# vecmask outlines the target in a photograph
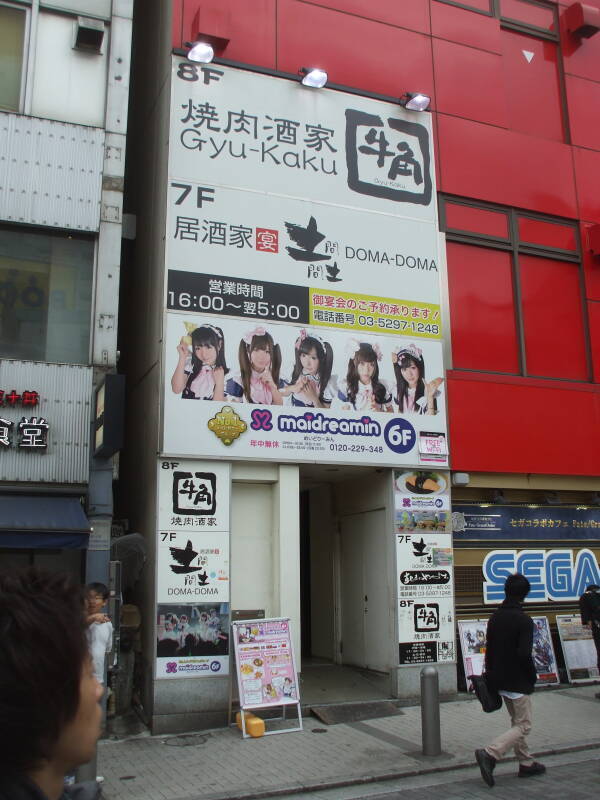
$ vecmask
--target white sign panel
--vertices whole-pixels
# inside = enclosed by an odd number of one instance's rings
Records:
[[[165,288],[166,318],[163,452],[174,455],[284,460],[391,464],[448,463],[440,303],[439,256],[430,116],[410,114],[397,105],[332,91],[313,93],[296,82],[221,66],[192,64],[173,58]],[[200,398],[204,404],[181,403]]]
[[[212,601],[229,602],[229,535],[221,533],[216,534],[192,532],[159,532],[157,583],[157,602],[162,603],[180,602],[183,600],[205,602]]]
[[[214,65],[198,65],[174,56],[172,66],[171,147],[170,174],[183,182],[196,173],[210,184],[227,184],[247,189],[260,188],[266,192],[297,197],[318,197],[324,202],[431,220],[435,217],[435,194],[432,152],[431,114],[410,114],[397,104],[387,103],[327,89],[316,92],[292,81]]]
[[[399,661],[400,665],[412,665],[431,662],[452,662],[455,658],[452,534],[415,531],[416,532],[396,535],[396,553],[398,597]]]
[[[556,620],[569,680],[575,683],[584,681],[597,680],[600,676],[597,664],[598,658],[592,632],[588,627],[582,624],[580,614],[575,615],[557,615]]]
[[[230,464],[212,461],[206,462],[182,459],[169,461],[161,459],[158,464],[159,509],[158,528],[163,531],[184,529],[194,531],[219,532],[229,532],[230,490]]]

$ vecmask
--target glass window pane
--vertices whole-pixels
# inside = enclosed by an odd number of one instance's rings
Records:
[[[441,0],[441,2],[446,2],[453,5],[457,5],[462,6],[489,13],[491,13],[491,0]]]
[[[511,254],[504,251],[449,242],[447,249],[450,313],[452,324],[452,348],[454,368],[519,374],[520,370],[513,298]]]
[[[577,252],[577,242],[575,229],[570,226],[562,225],[524,217],[520,217],[518,221],[519,231],[519,238],[522,243],[530,243]]]
[[[453,203],[447,200],[445,205],[446,219],[446,229],[474,233],[501,238],[508,239],[509,235],[507,214]]]
[[[502,19],[508,19],[517,21],[546,30],[553,30],[554,22],[554,9],[550,7],[540,5],[524,0],[501,0],[500,5],[500,14]]]
[[[5,110],[14,111],[20,111],[21,80],[23,63],[23,54],[26,14],[25,10],[0,5],[0,108]]]
[[[533,256],[519,256],[527,370],[527,374],[532,376],[571,379],[583,381],[588,380],[588,373],[583,325],[583,313],[579,272],[579,265]]]
[[[66,363],[88,363],[94,251],[94,240],[65,235],[26,230],[0,229],[0,357]]]

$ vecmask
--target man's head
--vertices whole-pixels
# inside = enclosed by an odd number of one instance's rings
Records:
[[[86,599],[88,611],[89,614],[99,613],[105,604],[109,596],[109,590],[105,584],[98,582],[94,582],[86,585]]]
[[[596,592],[600,590],[600,586],[597,585],[592,583],[587,586],[585,591],[588,592]]]
[[[515,573],[508,576],[506,580],[504,588],[506,598],[514,599],[522,602],[529,592],[531,587],[528,579],[523,575],[519,573]]]
[[[83,598],[80,588],[64,575],[52,574],[32,569],[24,572],[0,575],[0,774],[30,774],[52,762],[66,771],[89,760],[93,755],[100,728],[101,711],[98,703],[103,690],[94,677],[87,645]]]

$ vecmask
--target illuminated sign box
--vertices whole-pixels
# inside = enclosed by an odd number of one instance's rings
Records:
[[[106,376],[101,385],[97,388],[95,397],[94,458],[109,458],[121,449],[123,445],[124,429],[124,413],[125,379],[123,375],[111,374]]]

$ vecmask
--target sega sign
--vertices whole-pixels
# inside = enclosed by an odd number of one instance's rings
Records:
[[[600,584],[600,567],[593,552],[586,548],[578,551],[575,556],[573,550],[565,549],[529,549],[523,550],[509,549],[492,551],[486,555],[482,567],[484,579],[483,592],[485,604],[492,604],[500,602],[504,599],[504,584],[507,577],[516,572],[523,574],[530,581],[531,589],[524,602],[557,601],[570,601],[578,599],[589,584]]]

